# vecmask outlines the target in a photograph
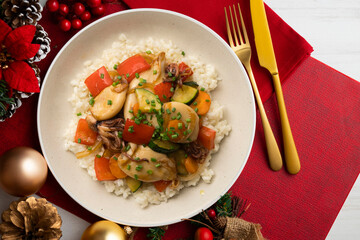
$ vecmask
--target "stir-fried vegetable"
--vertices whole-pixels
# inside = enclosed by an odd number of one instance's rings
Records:
[[[189,155],[186,159],[185,157],[184,164],[186,169],[188,173],[192,174],[197,172],[197,171],[199,167],[197,162],[190,156]]]
[[[160,180],[161,181],[157,181],[153,183],[155,187],[158,190],[156,191],[162,192],[170,185],[172,181],[168,181]]]
[[[84,119],[79,119],[79,120],[76,131],[74,141],[81,144],[88,145],[90,146],[95,144],[97,137],[97,132],[96,132],[89,128],[87,121]]]
[[[182,61],[179,65],[180,79],[182,81],[184,81],[192,75],[193,75],[193,71],[192,70],[188,65],[183,62]]]
[[[112,157],[111,157],[109,161],[109,167],[112,174],[113,175],[117,178],[121,179],[127,177],[127,174],[122,171],[119,166],[117,160],[117,158],[118,154],[116,157],[116,155]]]
[[[158,84],[154,87],[154,91],[156,95],[158,95],[159,98],[161,102],[167,102],[171,100],[169,99],[173,96],[174,92],[174,89],[171,82],[163,82]]]
[[[209,150],[210,150],[214,149],[215,145],[215,141],[216,131],[204,126],[202,126],[199,131],[198,137],[198,141],[206,148]]]
[[[104,181],[115,180],[117,179],[111,172],[109,165],[109,159],[104,157],[98,156],[96,156],[94,162],[94,167],[97,179],[100,181]]]
[[[120,76],[124,77],[128,82],[129,84],[136,76],[136,75],[146,70],[150,69],[151,65],[139,54],[137,54],[127,59],[118,65],[117,70]]]
[[[211,104],[211,100],[209,94],[203,91],[199,91],[199,93],[195,100],[190,105],[198,115],[204,115],[209,111]]]
[[[150,141],[154,132],[155,128],[152,126],[147,125],[142,123],[138,124],[133,120],[127,119],[125,123],[125,125],[123,133],[123,139],[128,142],[139,144],[148,144]]]
[[[96,145],[89,147],[84,151],[76,153],[76,156],[78,159],[89,156],[92,153],[96,151],[102,147],[102,141],[99,141]]]
[[[108,72],[104,66],[103,66],[97,70],[86,79],[85,82],[86,85],[93,97],[97,96],[102,90],[113,83],[113,81],[110,76]]]

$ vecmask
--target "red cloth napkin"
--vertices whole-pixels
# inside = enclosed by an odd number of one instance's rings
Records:
[[[270,170],[267,164],[266,149],[259,115],[257,118],[257,128],[253,148],[246,167],[232,188],[233,193],[250,201],[252,205],[244,217],[247,220],[260,223],[263,228],[262,232],[266,238],[276,239],[313,239],[324,239],[359,173],[360,165],[358,158],[360,154],[359,144],[360,114],[358,97],[360,92],[360,84],[311,58],[307,58],[312,50],[306,41],[302,38],[285,23],[270,9],[266,8],[279,68],[281,81],[286,80],[283,91],[294,136],[303,168],[298,175],[290,176],[285,170],[275,173]],[[235,2],[228,0],[207,2],[182,0],[175,3],[160,0],[144,1],[127,0],[126,3],[131,7],[155,7],[173,10],[186,14],[206,24],[225,38],[224,7]],[[0,124],[0,130],[3,136],[0,140],[0,154],[15,146],[25,145],[38,148],[36,128],[36,96],[25,101],[23,105],[12,118]],[[67,195],[54,180],[50,177],[40,193],[49,200],[91,222],[96,221],[96,217],[82,208]],[[52,38],[52,52],[40,63],[43,75],[52,59],[65,42],[71,37],[73,33],[63,33],[50,21],[50,17],[45,9],[41,23]],[[264,100],[271,96],[272,89],[270,78],[265,70],[261,69],[257,63],[256,54],[253,54],[254,58],[252,63],[261,94]],[[164,239],[188,238],[193,236],[194,227],[187,223],[179,223],[170,226]],[[278,114],[275,100],[273,96],[264,104],[277,139],[282,147]],[[250,37],[253,40],[248,1],[240,1]],[[117,4],[107,4],[107,13],[123,10],[125,6]],[[145,230],[141,230],[136,239],[144,239]]]

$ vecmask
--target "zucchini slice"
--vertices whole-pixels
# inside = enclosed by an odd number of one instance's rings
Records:
[[[178,150],[180,146],[178,144],[167,141],[157,140],[151,140],[148,145],[153,151],[166,154],[169,153],[173,152]]]
[[[130,177],[126,177],[126,182],[131,191],[134,193],[141,187],[142,183],[141,181],[135,179]]]
[[[180,102],[182,103],[189,104],[197,97],[199,90],[193,87],[187,86],[188,85],[184,85],[181,87],[177,86],[175,90],[174,94],[172,97],[172,101]]]
[[[145,89],[141,88],[136,88],[135,91],[136,96],[139,104],[139,108],[143,113],[148,112],[150,112],[151,109],[154,109],[158,111],[161,110],[161,103],[157,96],[151,92]]]

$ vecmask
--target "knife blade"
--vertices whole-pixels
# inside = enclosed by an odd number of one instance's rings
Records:
[[[260,65],[265,68],[271,73],[274,85],[279,111],[281,123],[283,138],[285,160],[287,169],[290,174],[297,174],[300,170],[300,161],[292,134],[287,114],[280,81],[276,60],[271,37],[263,0],[250,0],[250,8],[255,40],[255,44]]]

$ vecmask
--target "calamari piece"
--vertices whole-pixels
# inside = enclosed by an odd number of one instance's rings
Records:
[[[144,182],[153,182],[157,181],[162,180],[168,181],[175,180],[177,176],[175,163],[174,159],[168,157],[167,155],[155,152],[148,147],[145,147],[140,144],[131,159],[123,155],[118,158],[118,163],[120,168],[129,176],[135,178],[135,174],[137,179]]]
[[[118,114],[121,110],[124,104],[126,99],[127,87],[127,83],[121,83],[114,87],[111,85],[102,90],[99,94],[95,97],[93,106],[90,107],[90,110],[94,118],[99,121],[109,119],[113,117]],[[121,89],[121,91],[118,90]]]
[[[190,107],[184,103],[176,102],[168,102],[163,104],[164,112],[163,116],[164,120],[164,128],[168,129],[168,131],[172,131],[168,128],[170,120],[176,119],[180,123],[182,127],[178,138],[170,138],[170,141],[178,143],[186,143],[194,141],[197,139],[199,130],[199,118],[195,111]]]

